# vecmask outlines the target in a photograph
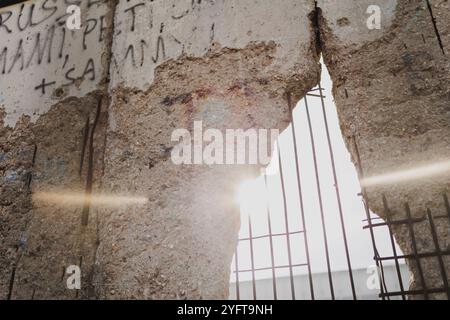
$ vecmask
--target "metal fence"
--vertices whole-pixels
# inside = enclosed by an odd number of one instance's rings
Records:
[[[424,299],[428,300],[431,294],[445,293],[450,301],[450,291],[448,281],[448,276],[445,265],[444,256],[450,256],[450,250],[442,250],[440,247],[435,221],[438,219],[447,219],[450,225],[450,209],[448,196],[444,194],[442,199],[448,213],[445,215],[432,215],[430,208],[421,218],[412,218],[410,205],[406,202],[404,206],[405,218],[396,220],[392,220],[391,214],[386,196],[383,196],[384,213],[387,221],[382,220],[378,217],[374,217],[367,208],[367,224],[364,228],[369,229],[373,242],[374,258],[380,271],[380,281],[381,283],[379,297],[383,300],[389,300],[394,297],[400,297],[405,300],[409,297],[419,296]],[[406,259],[416,262],[421,289],[409,290],[401,275],[400,262]],[[408,254],[399,253],[395,246],[395,242],[392,230],[392,226],[406,226],[408,230],[412,246],[412,253]],[[433,258],[437,259],[439,265],[440,277],[442,281],[442,286],[434,287],[427,287],[427,283],[425,277],[426,270],[422,267],[422,259],[428,259]],[[419,252],[416,237],[414,224],[425,224],[429,229],[434,245],[434,249],[428,252]],[[388,228],[393,255],[380,255],[376,245],[374,233],[375,228]],[[390,261],[394,262],[397,275],[398,286],[401,290],[393,291],[389,290],[385,280],[384,264]]]
[[[281,147],[276,148],[279,185],[281,199],[278,223],[282,220],[283,228],[274,229],[274,215],[269,204],[264,207],[266,211],[256,219],[250,215],[242,221],[240,238],[233,261],[230,291],[232,299],[333,299],[406,299],[410,296],[421,294],[426,300],[430,293],[444,292],[450,299],[450,294],[443,257],[450,252],[440,249],[434,221],[438,219],[450,219],[450,210],[448,198],[443,196],[448,215],[433,217],[429,211],[422,219],[412,218],[408,204],[405,204],[406,219],[391,221],[387,198],[383,198],[386,217],[386,222],[370,212],[364,188],[358,195],[362,211],[359,227],[368,237],[367,250],[371,250],[375,273],[368,273],[366,268],[356,267],[352,264],[358,252],[349,248],[348,223],[351,217],[343,208],[339,177],[336,166],[334,131],[330,129],[330,121],[337,121],[337,117],[330,118],[326,106],[324,88],[319,86],[308,93],[300,103],[304,122],[302,130],[308,137],[308,150],[304,151],[298,142],[298,133],[296,129],[298,118],[294,117],[292,100],[288,97],[289,107],[291,111],[291,125],[288,130],[292,140],[293,152],[288,160],[295,165],[295,170],[289,172],[288,178],[295,176],[295,199],[288,199],[288,191]],[[421,283],[425,284],[423,270],[419,259],[436,257],[439,261],[444,286],[437,288],[428,288],[424,285],[422,290],[408,290],[408,269],[405,263],[407,259],[413,259],[418,263],[421,279]],[[428,222],[436,250],[428,253],[418,253],[415,241],[413,224]],[[413,254],[403,254],[395,242],[391,226],[400,224],[408,226],[413,244]],[[306,152],[312,157],[310,177],[306,181],[302,174],[302,158]],[[329,182],[334,190],[334,195],[330,197],[330,192],[325,197],[322,169],[328,167]],[[313,192],[317,207],[308,215],[304,202],[310,199]],[[316,273],[312,267],[312,262],[317,254],[323,257],[319,264],[326,269]],[[313,226],[320,235],[311,237],[311,213],[316,216]],[[390,246],[390,252],[383,254],[378,245],[381,238],[385,248]],[[373,288],[366,288],[370,277],[378,278]],[[255,233],[255,223],[265,225],[264,230]],[[333,268],[333,257],[340,261],[341,269]],[[264,188],[268,190],[268,175],[263,175]],[[279,261],[280,250],[286,256],[283,263]],[[326,152],[317,153],[319,142],[322,149],[325,145]],[[318,129],[323,134],[321,141],[317,141]],[[313,124],[311,113],[315,107],[315,123]],[[288,208],[293,201],[297,203],[294,210]],[[334,204],[330,211],[328,203],[331,197]],[[363,171],[359,166],[359,176],[363,177]],[[317,108],[321,110],[318,118]]]

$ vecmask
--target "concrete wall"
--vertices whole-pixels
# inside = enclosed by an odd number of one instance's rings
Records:
[[[318,82],[320,70],[315,44],[315,34],[308,15],[315,9],[310,1],[283,1],[275,4],[271,1],[240,0],[236,1],[119,1],[116,12],[117,33],[114,39],[110,89],[112,97],[105,157],[104,191],[110,193],[126,193],[130,191],[139,196],[145,195],[150,201],[145,205],[128,212],[123,208],[102,211],[101,241],[98,257],[104,277],[100,295],[107,298],[225,298],[228,294],[229,268],[239,229],[239,212],[235,199],[236,187],[243,178],[257,175],[258,166],[242,166],[206,165],[182,166],[173,164],[169,152],[177,144],[170,139],[174,129],[187,128],[193,136],[194,121],[201,120],[205,129],[213,128],[225,133],[226,129],[253,128],[284,129],[290,121],[286,96],[288,91],[295,97],[300,97]]]
[[[103,1],[73,1],[69,3],[79,4],[82,15],[82,29],[71,31],[66,26],[68,1],[59,0],[54,3],[47,1],[29,1],[23,4],[1,9],[2,23],[0,29],[2,41],[0,47],[0,69],[1,79],[0,106],[6,110],[5,123],[12,128],[23,115],[31,116],[32,122],[49,110],[51,106],[67,97],[82,97],[98,88],[105,80],[108,70],[109,63],[108,38],[108,19],[107,15],[110,9]]]
[[[90,179],[88,172],[92,171],[91,177],[97,175],[102,163],[102,125],[106,123],[103,110],[107,105],[107,100],[100,106],[99,99],[106,94],[112,24],[112,8],[109,1],[47,1],[39,0],[1,9],[0,44],[0,107],[1,119],[0,170],[2,174],[1,192],[0,253],[0,298],[26,299],[33,298],[72,298],[81,295],[66,289],[64,269],[69,265],[79,265],[83,260],[83,273],[87,278],[91,272],[91,247],[95,242],[95,220],[87,227],[81,225],[82,212],[88,209],[82,203],[74,204],[44,201],[36,196],[43,192],[68,192],[84,194]],[[78,4],[81,8],[83,27],[79,30],[69,31],[65,24],[67,18],[66,9],[69,4]]]
[[[314,9],[310,1],[283,1],[275,4],[262,0],[230,1],[163,1],[150,2],[134,0],[135,1],[119,1],[116,16],[117,20],[113,51],[112,68],[112,87],[122,86],[140,89],[148,89],[154,82],[157,68],[169,60],[176,60],[184,56],[195,58],[203,57],[212,52],[216,52],[225,49],[244,49],[251,43],[267,43],[274,41],[277,47],[273,54],[273,62],[264,66],[267,73],[276,72],[288,77],[306,75],[298,73],[309,71],[311,61],[300,59],[311,53],[311,23],[307,17]],[[236,73],[247,71],[246,61],[240,61],[241,65],[237,65]]]
[[[368,15],[364,11],[372,1],[358,1],[358,6],[354,6],[354,1],[339,1],[339,9],[334,1],[318,1],[321,9],[320,25],[323,54],[333,80],[334,94],[343,133],[354,162],[358,164],[354,140],[358,144],[361,160],[360,164],[366,177],[423,167],[432,164],[450,160],[450,127],[449,98],[450,68],[448,56],[449,12],[447,3],[436,1],[380,1],[381,15],[381,30],[369,30],[365,24]],[[383,193],[387,198],[391,211],[391,220],[406,219],[404,205],[408,201],[414,218],[424,218],[429,208],[434,216],[446,216],[446,212],[442,195],[449,192],[449,170],[444,170],[440,174],[408,181],[387,181],[367,188],[369,205],[373,211],[386,218],[382,200]],[[426,288],[443,288],[443,282],[437,257],[422,260],[421,264],[425,274]],[[428,222],[416,224],[415,229],[419,253],[436,252]],[[402,251],[406,254],[413,254],[413,244],[407,225],[393,229]],[[450,245],[449,219],[436,219],[441,250],[448,250]],[[417,264],[410,259],[409,264],[413,272],[412,290],[422,288]],[[450,257],[444,257],[448,276]],[[435,297],[447,297],[444,293]]]
[[[203,120],[203,127],[221,130],[240,128],[284,129],[289,122],[287,95],[295,102],[320,81],[319,55],[322,50],[334,82],[334,92],[342,129],[355,163],[357,159],[352,137],[356,136],[365,175],[371,175],[449,157],[449,72],[448,52],[449,46],[448,3],[436,1],[383,0],[378,2],[382,19],[381,30],[368,30],[366,10],[371,1],[254,0],[180,1],[55,1],[36,0],[1,10],[0,79],[1,142],[0,167],[2,175],[1,195],[0,298],[223,298],[227,296],[230,264],[239,226],[237,207],[233,202],[235,186],[242,178],[257,175],[258,166],[175,166],[169,156],[175,144],[171,139],[172,130],[184,128],[193,133],[195,120]],[[444,212],[437,199],[448,189],[448,176],[413,183],[376,187],[368,190],[369,204],[374,211],[385,217],[380,201],[382,192],[389,194],[395,220],[402,216],[400,208],[405,200],[411,201],[415,216],[422,216],[427,206],[436,214]],[[55,201],[55,197],[41,197],[43,193],[69,192],[84,200],[83,193],[145,198],[144,204],[97,207],[87,201]],[[64,268],[71,264],[82,265],[84,289],[78,293],[66,290]],[[64,28],[65,8],[72,3],[81,5],[84,20],[81,30],[69,31]],[[429,286],[440,285],[437,261],[425,260]],[[423,227],[418,227],[421,253],[432,249],[431,234]],[[395,229],[396,236],[404,252],[411,252],[411,240],[404,229]],[[438,225],[442,249],[448,247],[448,225]],[[409,262],[415,276],[414,288],[420,288],[414,263]]]

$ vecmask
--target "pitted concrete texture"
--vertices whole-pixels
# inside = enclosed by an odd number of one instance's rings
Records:
[[[315,40],[311,33],[311,23],[308,17],[314,10],[314,1],[306,0],[297,1],[287,0],[276,2],[266,0],[196,1],[148,1],[133,0],[129,1],[119,1],[116,11],[116,33],[114,40],[111,75],[113,88],[119,86],[141,89],[148,89],[155,77],[155,68],[170,59],[176,60],[182,56],[195,57],[202,57],[218,48],[243,49],[251,43],[274,42],[278,48],[273,53],[272,62],[264,66],[260,73],[275,74],[291,80],[293,91],[303,89],[296,84],[303,82],[306,77],[312,77],[309,70],[314,70],[316,61],[309,56],[316,54],[313,43]],[[234,73],[246,72],[245,60],[234,64]]]
[[[335,38],[339,43],[339,47],[350,47],[354,50],[359,48],[369,42],[378,40],[384,36],[389,30],[395,19],[395,15],[397,7],[398,0],[379,0],[375,2],[370,0],[350,1],[318,0],[316,5],[321,11],[322,16],[326,18],[327,27],[331,29]],[[370,8],[374,5],[379,8],[381,25],[379,29],[370,29],[368,26],[368,19],[370,26],[372,21],[369,18],[373,12]]]
[[[361,22],[363,10],[342,12],[337,16],[331,1],[318,1],[321,9],[320,25],[323,54],[331,73],[334,87],[334,92],[342,129],[355,163],[357,159],[354,141],[358,146],[361,159],[360,165],[367,177],[414,168],[450,159],[450,63],[445,48],[449,46],[448,37],[450,10],[446,1],[398,1],[396,8],[392,11],[395,1],[383,1],[381,7],[383,29],[372,34]],[[434,216],[446,214],[442,195],[449,192],[449,172],[437,176],[405,182],[389,183],[369,187],[367,191],[370,208],[382,217],[387,218],[382,202],[382,195],[386,195],[391,211],[391,220],[406,219],[404,206],[407,201],[412,209],[412,217],[424,217],[428,207]],[[422,259],[426,288],[443,288],[443,282],[437,258]],[[415,227],[419,253],[436,251],[432,238],[429,224],[423,222]],[[449,219],[436,219],[441,251],[450,249]],[[404,253],[412,254],[412,241],[408,227],[394,228],[396,238]],[[409,264],[413,273],[411,289],[422,289],[417,263],[410,260]],[[354,41],[342,41],[342,36],[347,33],[346,29],[351,29]],[[347,22],[345,26],[339,26],[335,20],[345,18]],[[354,1],[339,1],[342,9]],[[450,269],[449,258],[445,257],[447,275]],[[434,298],[445,298],[446,294],[435,294]],[[421,298],[420,294],[411,298]]]
[[[30,220],[31,200],[31,191],[29,187],[29,183],[32,172],[32,166],[35,150],[33,137],[26,118],[13,129],[3,127],[3,120],[1,127],[0,170],[2,174],[2,178],[0,190],[0,236],[0,299],[4,300],[10,297],[9,288],[12,274],[16,266],[19,255],[18,250],[25,245],[26,239],[23,235]],[[3,113],[0,118],[4,118],[5,114]]]
[[[240,181],[258,175],[258,166],[192,165],[175,165],[171,158],[171,150],[178,143],[170,141],[174,129],[188,129],[193,137],[194,121],[202,121],[204,129],[217,129],[225,135],[225,129],[283,129],[288,125],[290,118],[286,96],[289,91],[297,100],[318,83],[320,75],[314,30],[309,15],[315,10],[312,2],[285,1],[275,4],[270,1],[208,1],[188,3],[174,1],[150,3],[136,8],[135,30],[126,32],[125,25],[130,23],[129,7],[137,6],[137,2],[120,1],[116,16],[123,34],[117,37],[114,44],[114,59],[120,63],[112,62],[112,97],[103,182],[107,193],[132,193],[149,197],[149,203],[133,210],[122,208],[101,211],[100,242],[97,262],[102,267],[99,288],[101,298],[134,298],[225,299],[228,295],[229,271],[239,229],[239,209],[236,204],[235,193]],[[153,11],[153,26],[144,17]],[[144,46],[142,53],[138,50],[145,41],[151,50]],[[132,59],[131,52],[135,53],[136,64]],[[138,56],[145,51],[145,57]]]
[[[105,97],[112,34],[113,1],[80,1],[82,29],[71,31],[66,28],[66,9],[71,3],[63,0],[51,1],[37,0],[1,9],[0,36],[0,96],[1,128],[0,165],[2,175],[0,199],[1,204],[0,253],[0,298],[5,299],[59,299],[92,296],[91,281],[97,234],[95,214],[88,217],[88,225],[82,225],[82,214],[88,208],[82,203],[44,201],[37,196],[41,193],[84,194],[88,184],[87,180],[95,180],[92,185],[98,186],[101,171],[106,119],[105,109],[109,98]],[[67,290],[65,269],[70,265],[81,265],[84,287],[79,293]],[[102,96],[104,102],[100,110],[98,101]]]
[[[450,28],[448,24],[448,18],[450,10],[450,4],[448,1],[430,0],[427,4],[433,15],[436,27],[435,31],[437,31],[439,35],[438,43],[443,46],[443,53],[448,57],[450,50]]]
[[[30,188],[34,194],[31,198],[33,207],[26,213],[29,217],[26,225],[22,225],[21,242],[18,248],[13,283],[9,291],[12,299],[70,299],[78,297],[87,297],[89,286],[84,286],[81,292],[67,290],[66,280],[68,276],[65,270],[71,265],[80,266],[83,274],[87,279],[92,272],[97,233],[97,223],[95,215],[91,215],[87,226],[82,226],[83,203],[73,203],[67,199],[60,201],[54,200],[52,194],[84,194],[86,186],[86,173],[89,165],[87,160],[89,152],[83,153],[84,146],[89,151],[89,145],[84,145],[84,133],[87,127],[92,129],[97,110],[98,97],[94,95],[81,99],[73,98],[56,105],[46,114],[40,117],[35,124],[30,126],[35,147],[33,174],[30,178]],[[96,156],[93,161],[97,178],[101,172],[102,158],[102,140],[101,127],[105,128],[106,121],[103,116],[95,131],[97,144],[93,146]],[[40,197],[42,193],[51,195],[48,199]],[[84,153],[86,160],[81,162]]]

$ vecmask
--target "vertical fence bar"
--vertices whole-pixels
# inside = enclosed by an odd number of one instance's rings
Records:
[[[254,301],[255,300],[257,299],[256,284],[255,269],[254,256],[253,237],[252,226],[251,217],[249,216],[248,222],[249,230],[249,242],[250,246],[251,262],[252,283],[253,297]]]
[[[387,299],[388,300],[390,300],[390,298],[388,294],[389,293],[388,290],[385,279],[386,278],[385,276],[383,263],[381,259],[380,260],[380,270],[381,268],[382,281],[380,285],[380,288],[384,288],[384,292]],[[377,254],[377,258],[379,259],[380,257],[378,253]]]
[[[238,257],[238,250],[239,242],[237,248],[236,246],[235,257],[235,271],[236,289],[236,300],[240,300],[240,291],[239,274]]]
[[[288,256],[289,270],[290,277],[291,291],[292,300],[295,300],[295,287],[293,274],[292,257],[291,252],[290,235],[288,219],[287,204],[286,192],[284,182],[283,172],[281,158],[281,152],[279,144],[278,147],[278,154],[279,168],[280,178],[282,190],[283,200],[283,204],[285,220],[285,225],[287,245]]]
[[[427,209],[427,215],[430,226],[432,236],[435,247],[437,257],[442,277],[444,288],[446,291],[447,297],[450,301],[450,293],[447,275],[444,262],[442,253],[440,247],[436,228],[432,214],[430,209]]]
[[[327,269],[331,296],[332,300],[335,300],[335,296],[333,283],[329,253],[328,242],[325,221],[323,206],[318,168],[316,151],[315,146],[315,142],[312,128],[311,121],[307,99],[306,95],[304,98],[306,110],[308,124],[311,142],[316,180],[316,186],[318,194],[320,211],[323,236],[324,240],[325,248]]]
[[[274,254],[273,237],[272,226],[270,212],[270,205],[268,200],[267,202],[267,216],[268,222],[269,240],[270,250],[271,260],[272,282],[274,300],[277,300],[277,286],[276,282],[275,261]],[[265,188],[266,192],[268,189],[267,177],[264,173],[264,178]]]
[[[396,270],[402,297],[402,300],[406,300],[406,297],[404,293],[404,289],[403,282],[401,274],[396,247],[391,225],[392,223],[391,219],[391,215],[385,195],[383,193],[383,204],[386,217],[388,226],[388,230],[389,234],[395,262]]]
[[[361,186],[361,190],[363,198],[363,203],[365,210],[366,216],[368,223],[371,239],[374,255],[374,260],[376,264],[378,276],[379,276],[380,290],[382,300],[385,300],[383,284],[384,282],[384,276],[380,274],[378,270],[382,264],[379,260],[379,256],[378,251],[376,245],[375,237],[373,227],[372,220],[369,207],[367,194],[364,186]],[[352,137],[355,150],[357,164],[357,168],[359,176],[360,182],[364,177],[364,172],[361,161],[358,145],[356,141],[356,137],[354,136]]]
[[[348,245],[347,235],[342,206],[340,193],[336,170],[335,162],[334,153],[331,141],[329,128],[326,114],[324,97],[323,94],[323,90],[319,82],[319,90],[321,103],[322,107],[322,111],[326,133],[332,169],[333,174],[334,184],[338,206],[341,228],[344,244],[347,263],[350,283],[352,291],[353,299],[357,300],[351,261],[350,256]]]
[[[273,290],[274,300],[277,300],[277,292],[276,277],[275,266],[274,255],[273,242],[273,238],[272,231],[270,214],[268,214],[269,237],[270,245],[271,260],[272,280],[272,284]]]
[[[272,281],[272,286],[273,290],[274,300],[277,300],[277,295],[276,276],[274,258],[273,239],[272,233],[271,222],[270,214],[268,214],[269,235],[270,245],[271,261]]]
[[[417,265],[424,295],[424,298],[427,299],[429,298],[428,293],[428,291],[423,272],[418,254],[417,244],[414,231],[412,217],[410,208],[408,203],[405,204],[405,209],[407,216],[409,230],[411,238],[413,252]]]
[[[306,260],[307,260],[307,266],[310,289],[311,300],[315,300],[313,281],[310,261],[310,257],[308,239],[306,223],[304,208],[303,196],[301,180],[300,175],[300,168],[298,151],[296,133],[295,128],[295,124],[293,114],[293,107],[291,95],[289,92],[287,96],[288,100],[288,104],[291,120],[292,136],[293,140],[294,152],[296,171],[297,184],[299,195],[299,199],[301,219],[304,239]]]

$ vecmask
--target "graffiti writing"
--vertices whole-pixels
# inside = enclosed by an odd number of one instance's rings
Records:
[[[50,94],[53,88],[77,85],[86,80],[91,81],[97,80],[101,67],[101,51],[110,27],[107,16],[109,11],[105,0],[42,0],[32,3],[28,2],[0,10],[0,37],[2,41],[0,45],[0,79],[15,79],[21,72],[31,76],[23,82],[35,81],[30,87],[42,95]],[[67,30],[66,21],[72,16],[67,7],[79,6],[87,13],[79,30]]]

